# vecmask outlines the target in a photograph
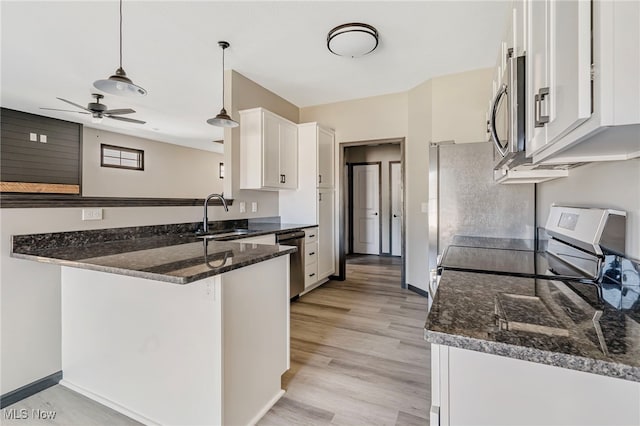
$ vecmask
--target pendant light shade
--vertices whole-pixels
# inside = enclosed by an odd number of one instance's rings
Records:
[[[120,34],[120,43],[119,47],[120,61],[120,65],[113,75],[105,79],[98,80],[93,83],[94,87],[100,90],[110,94],[125,96],[145,96],[148,92],[143,88],[133,83],[131,79],[127,77],[126,73],[122,66],[122,0],[120,0]]]
[[[230,46],[229,42],[223,41],[217,42],[222,49],[222,101],[223,105],[221,110],[219,114],[214,117],[207,120],[207,123],[218,127],[231,128],[239,127],[239,123],[233,120],[228,114],[224,106],[224,91],[224,50]]]

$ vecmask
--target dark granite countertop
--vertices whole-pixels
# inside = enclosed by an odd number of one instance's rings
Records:
[[[440,344],[629,380],[640,381],[640,307],[638,302],[626,309],[617,309],[604,302],[599,303],[594,286],[575,282],[445,270],[442,275],[425,327],[426,338],[433,343]],[[593,321],[597,311],[602,312],[601,319]]]
[[[318,226],[307,224],[253,223],[227,221],[231,223],[212,223],[212,229],[218,232],[224,232],[226,228],[241,228],[250,230],[247,234],[226,236],[215,241],[198,239],[193,232],[198,223],[122,228],[13,236],[13,257],[157,280],[180,284],[184,284],[280,256],[295,252],[295,247],[246,243],[241,242],[243,238],[288,232]]]

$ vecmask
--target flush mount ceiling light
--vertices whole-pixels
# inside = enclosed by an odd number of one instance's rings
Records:
[[[222,108],[219,114],[214,117],[207,120],[207,123],[215,126],[229,128],[234,128],[240,125],[230,117],[224,107],[224,66],[224,50],[228,48],[231,45],[225,41],[219,41],[218,43],[222,50]]]
[[[327,48],[333,53],[339,56],[344,56],[354,58],[360,57],[368,54],[375,50],[378,45],[378,32],[373,26],[362,23],[347,23],[334,28],[327,34]]]
[[[94,87],[104,92],[116,95],[131,96],[144,96],[148,93],[145,89],[133,83],[131,79],[127,77],[126,73],[122,66],[122,0],[120,0],[120,7],[119,11],[120,17],[120,46],[119,44],[120,60],[119,67],[115,72],[115,74],[106,79],[98,80],[93,83]]]

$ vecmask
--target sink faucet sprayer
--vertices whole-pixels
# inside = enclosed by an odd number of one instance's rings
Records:
[[[203,233],[208,233],[208,204],[210,199],[214,198],[218,198],[221,202],[226,212],[228,212],[228,207],[225,199],[224,198],[223,194],[217,194],[213,193],[206,197],[204,204],[203,228]]]

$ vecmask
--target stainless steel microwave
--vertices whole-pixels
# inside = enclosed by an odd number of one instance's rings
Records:
[[[530,163],[530,159],[526,159],[525,152],[526,134],[525,130],[526,114],[525,65],[525,56],[513,57],[513,49],[508,49],[506,65],[502,78],[503,83],[499,88],[491,105],[489,121],[489,129],[490,137],[494,144],[495,170],[512,168],[525,163]]]

